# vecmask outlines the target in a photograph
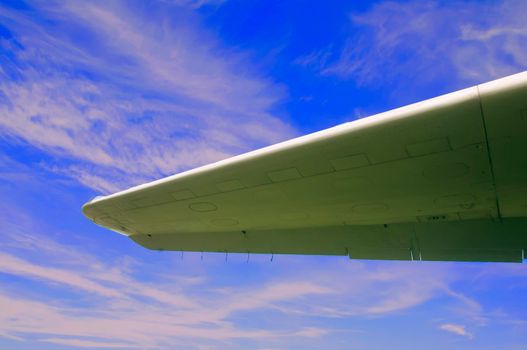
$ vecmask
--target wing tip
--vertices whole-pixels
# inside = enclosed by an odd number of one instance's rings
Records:
[[[106,197],[102,196],[96,196],[89,201],[82,205],[81,212],[82,210],[82,214],[94,222],[97,210],[95,207],[95,204]]]

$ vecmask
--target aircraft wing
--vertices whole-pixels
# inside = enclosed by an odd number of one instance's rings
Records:
[[[148,249],[206,252],[345,255],[358,259],[492,261],[522,261],[527,244],[527,72],[515,75],[348,123],[188,171],[104,197],[98,197],[84,205],[83,213],[97,224],[126,235]]]

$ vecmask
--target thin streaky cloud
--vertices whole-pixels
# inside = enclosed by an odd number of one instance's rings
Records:
[[[133,344],[122,342],[115,342],[99,341],[78,339],[62,338],[43,338],[38,340],[41,342],[44,342],[62,345],[68,345],[76,347],[85,348],[94,348],[113,349],[128,348],[133,347]]]
[[[465,326],[457,324],[447,323],[439,325],[441,326],[438,327],[442,330],[462,336],[472,339],[473,335],[467,331]]]
[[[320,74],[355,81],[358,85],[378,86],[382,84],[392,84],[402,78],[424,84],[444,82],[446,75],[450,78],[449,86],[457,88],[483,82],[527,69],[527,54],[524,48],[527,43],[527,7],[525,2],[520,0],[507,0],[495,2],[442,2],[438,1],[426,2],[413,1],[402,3],[390,1],[375,3],[368,11],[359,14],[353,13],[349,15],[350,27],[355,28],[342,46],[333,45],[320,51],[301,56],[296,59],[297,64],[317,70]],[[474,16],[475,13],[482,14],[492,14],[492,16]]]
[[[295,133],[291,127],[272,114],[272,109],[284,96],[282,88],[268,79],[248,72],[248,59],[241,53],[223,49],[215,38],[200,28],[198,23],[181,14],[181,21],[162,20],[157,24],[147,24],[117,1],[109,5],[73,2],[58,5],[53,9],[36,7],[43,16],[58,23],[58,27],[78,27],[98,44],[84,45],[56,31],[51,31],[30,15],[4,9],[0,12],[13,36],[6,43],[13,53],[12,70],[3,74],[17,74],[21,78],[16,80],[3,79],[0,90],[7,103],[0,105],[0,133],[22,140],[53,155],[70,158],[70,164],[60,164],[51,161],[44,169],[74,178],[81,183],[102,192],[108,192],[223,158],[289,137]],[[192,11],[181,8],[181,12],[193,18]],[[86,74],[74,66],[91,73]],[[158,97],[145,97],[155,93]]]
[[[71,287],[77,288],[109,297],[117,297],[123,295],[115,290],[103,286],[88,279],[81,277],[76,273],[72,271],[68,271],[61,269],[39,266],[7,254],[0,254],[0,272],[32,278],[36,278],[67,285]]]

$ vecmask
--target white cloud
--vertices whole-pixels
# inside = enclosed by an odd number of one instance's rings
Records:
[[[329,332],[325,329],[323,329],[312,327],[307,327],[295,333],[295,336],[299,336],[303,337],[314,338],[320,337],[325,335]]]
[[[448,84],[455,87],[478,83],[518,72],[527,68],[527,2],[520,0],[507,0],[498,2],[428,2],[414,1],[401,3],[389,1],[378,3],[364,13],[350,15],[350,25],[353,31],[349,38],[338,51],[333,47],[298,58],[296,62],[301,65],[312,67],[324,75],[332,75],[347,79],[352,79],[360,85],[376,85],[391,86],[398,81],[412,82],[412,84]]]
[[[300,301],[311,295],[332,293],[329,288],[300,278],[295,279],[266,281],[237,288],[213,288],[202,273],[199,279],[190,273],[186,274],[180,271],[175,278],[173,267],[156,262],[156,273],[151,273],[147,283],[138,277],[147,267],[142,263],[121,258],[114,261],[104,260],[41,236],[29,233],[27,227],[39,227],[31,218],[18,223],[23,214],[12,217],[8,209],[2,218],[6,223],[0,244],[7,252],[0,254],[0,273],[13,275],[25,281],[23,289],[11,288],[0,291],[0,336],[15,340],[42,335],[41,341],[78,347],[131,348],[171,347],[175,344],[192,344],[192,347],[205,345],[209,341],[227,341],[240,338],[255,339],[269,339],[289,337],[316,337],[325,334],[323,329],[307,329],[292,324],[289,329],[273,330],[260,329],[233,322],[233,317],[240,313],[254,313],[260,310],[270,310],[285,302]],[[67,252],[68,260],[59,258]],[[62,295],[76,295],[72,300]],[[44,259],[48,255],[55,258]],[[37,293],[44,289],[47,293]]]
[[[67,345],[76,347],[89,348],[102,348],[106,349],[119,348],[130,348],[133,344],[122,342],[113,342],[86,340],[80,339],[58,338],[43,338],[38,340],[42,342],[47,342],[62,345]]]
[[[118,298],[114,300],[96,302],[96,307],[83,308],[78,306],[62,304],[56,301],[50,304],[0,292],[0,308],[5,311],[0,315],[0,327],[6,335],[22,337],[38,334],[50,334],[60,337],[72,338],[61,342],[85,344],[84,336],[98,338],[103,344],[113,340],[116,345],[127,344],[129,348],[144,347],[156,347],[191,339],[197,344],[205,340],[225,340],[239,338],[270,338],[318,336],[325,334],[323,330],[275,331],[248,329],[240,325],[233,325],[229,320],[234,312],[269,308],[273,303],[309,295],[311,290],[306,290],[292,296],[291,294],[266,296],[265,292],[253,293],[244,287],[243,294],[255,294],[261,301],[255,304],[239,303],[232,304],[232,299],[218,294],[211,300],[200,300],[196,295],[194,299],[202,305],[195,305],[186,310],[176,306],[169,299],[163,300],[163,305],[157,305],[151,301],[159,301],[158,296],[151,293],[143,293],[140,298]],[[126,290],[127,284],[116,286],[130,297],[132,293]],[[141,282],[135,281],[142,291]],[[60,342],[57,338],[51,338],[56,342]],[[176,298],[173,292],[169,292]]]
[[[126,8],[124,3],[56,3],[52,10],[44,6],[36,10],[44,17],[55,22],[55,27],[47,26],[27,13],[0,8],[0,15],[16,39],[2,40],[0,44],[15,56],[1,73],[0,95],[5,103],[0,104],[0,133],[20,142],[26,142],[62,159],[43,167],[68,176],[99,191],[108,192],[217,160],[254,148],[276,142],[294,135],[294,130],[271,112],[284,96],[283,88],[251,71],[248,57],[242,53],[223,48],[218,40],[203,30],[192,11],[183,7],[170,12],[177,14],[175,20],[165,15],[162,8],[152,11],[154,19],[141,16],[141,10]],[[81,33],[84,40],[69,36],[56,28],[66,28],[63,32]]]
[[[79,288],[87,291],[97,293],[109,297],[117,297],[121,295],[121,293],[115,290],[110,289],[90,280],[80,276],[76,273],[60,269],[39,266],[7,254],[0,254],[0,271],[6,273],[27,277],[42,279],[67,285],[75,288]]]
[[[472,339],[473,335],[467,331],[465,326],[456,324],[455,324],[450,323],[440,324],[439,328],[442,330],[449,332]]]

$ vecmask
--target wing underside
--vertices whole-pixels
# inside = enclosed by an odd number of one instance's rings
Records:
[[[96,223],[128,236],[136,242],[150,249],[192,251],[348,255],[352,258],[367,259],[492,261],[522,261],[527,242],[527,72],[349,123],[192,170],[112,195],[95,199],[84,206],[84,213]]]

